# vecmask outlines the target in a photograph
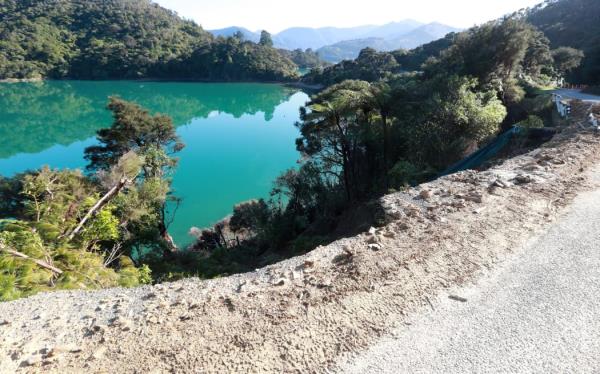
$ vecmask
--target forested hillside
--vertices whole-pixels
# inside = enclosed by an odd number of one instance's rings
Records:
[[[581,50],[586,54],[580,68],[573,72],[571,78],[579,83],[592,84],[600,84],[600,1],[596,0],[550,0],[530,10],[526,15],[528,21],[539,28],[550,40],[552,47],[572,47]]]
[[[243,41],[236,38],[216,38],[191,21],[186,20],[148,0],[5,0],[0,3],[0,78],[66,78],[87,79],[142,78],[146,77],[161,78],[223,80],[285,80],[295,77],[297,68],[294,63],[271,47]]]
[[[367,209],[363,204],[392,190],[397,190],[436,178],[451,165],[492,140],[507,127],[520,123],[525,135],[529,128],[542,127],[551,120],[552,104],[549,95],[539,95],[540,87],[548,85],[570,69],[555,59],[547,39],[542,33],[519,17],[509,17],[481,25],[410,52],[399,51],[391,53],[365,49],[356,60],[343,62],[307,75],[305,81],[325,86],[301,111],[300,137],[295,144],[304,157],[300,168],[290,170],[275,181],[272,199],[248,202],[234,207],[232,218],[204,231],[193,248],[198,258],[188,257],[183,265],[189,271],[208,262],[223,272],[249,270],[279,256],[306,251],[335,238],[346,219],[356,213],[357,206]],[[374,207],[372,222],[377,222],[377,211]],[[407,72],[408,67],[419,71]]]
[[[552,101],[548,95],[539,95],[540,89],[557,82],[579,66],[582,51],[571,48],[555,48],[541,31],[525,21],[522,13],[484,24],[411,51],[380,52],[365,48],[356,59],[313,71],[304,80],[324,86],[300,111],[296,147],[303,157],[299,165],[275,179],[270,199],[248,201],[234,207],[232,215],[211,228],[194,231],[198,241],[186,251],[178,251],[169,235],[170,207],[179,203],[170,186],[178,160],[173,156],[183,148],[170,118],[150,113],[138,105],[113,98],[108,105],[115,118],[112,127],[98,131],[99,146],[87,148],[88,173],[43,169],[0,179],[0,300],[13,299],[47,289],[131,285],[192,275],[210,277],[251,270],[290,256],[308,251],[337,237],[345,219],[363,208],[367,212],[360,219],[369,225],[377,220],[369,202],[389,192],[436,178],[454,163],[495,138],[500,132],[519,122],[524,129],[545,126],[552,117]],[[296,65],[276,50],[269,34],[263,31],[258,45],[238,37],[213,39],[199,27],[143,0],[68,2],[64,0],[17,2],[13,0],[2,6],[2,47],[4,75],[63,77],[113,77],[176,76],[201,79],[284,79],[294,76]],[[43,262],[17,261],[23,256]],[[586,0],[563,0],[566,4]]]

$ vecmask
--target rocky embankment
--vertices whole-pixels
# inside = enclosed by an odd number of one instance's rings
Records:
[[[341,356],[366,346],[404,323],[406,316],[434,306],[430,301],[446,289],[472,281],[511,254],[530,238],[542,232],[579,191],[587,188],[585,171],[600,159],[600,137],[582,130],[567,130],[540,149],[509,160],[484,172],[462,172],[404,192],[386,196],[380,200],[388,221],[383,227],[318,248],[309,254],[247,274],[209,281],[191,279],[175,283],[135,289],[115,289],[91,292],[76,291],[45,294],[0,305],[0,372],[124,372],[128,373],[191,372],[324,372]]]

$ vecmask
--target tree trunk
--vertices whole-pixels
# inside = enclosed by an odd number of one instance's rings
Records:
[[[174,241],[174,240],[170,234],[165,230],[161,230],[161,236],[165,241],[167,244],[169,252],[169,254],[173,253],[178,251],[178,248]]]
[[[347,197],[348,202],[352,201],[351,184],[349,175],[350,171],[350,165],[346,151],[343,151],[343,165],[344,183],[346,191]]]
[[[165,222],[165,208],[164,204],[161,208],[160,213],[159,232],[164,241],[166,242],[168,251],[165,252],[165,255],[169,255],[179,250],[172,237],[168,232],[168,228]]]
[[[341,125],[339,116],[336,115],[335,122],[340,138],[341,147],[343,164],[344,184],[346,191],[348,202],[352,201],[351,184],[349,175],[351,167],[349,157],[349,148],[345,134]]]
[[[387,113],[383,112],[381,114],[382,119],[383,131],[383,147],[384,169],[384,179],[386,188],[389,188],[389,183],[388,174],[390,166],[389,165],[389,130],[387,118]]]

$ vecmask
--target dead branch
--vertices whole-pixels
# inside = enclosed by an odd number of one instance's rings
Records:
[[[13,256],[25,259],[32,261],[39,266],[46,269],[51,271],[57,274],[63,274],[62,270],[41,260],[35,259],[27,255],[17,251],[10,249],[4,247],[0,245],[0,252],[4,252],[9,254]]]
[[[110,202],[110,200],[120,192],[130,181],[126,178],[121,178],[119,182],[114,186],[91,208],[89,210],[76,227],[71,232],[67,237],[69,241],[71,240],[81,231],[88,220]]]

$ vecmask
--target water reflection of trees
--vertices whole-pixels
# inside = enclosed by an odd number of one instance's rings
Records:
[[[263,112],[267,122],[272,119],[276,107],[287,100],[295,91],[281,86],[261,84],[213,84],[145,82],[86,82],[71,81],[35,83],[0,84],[0,158],[7,158],[17,153],[37,153],[56,144],[66,145],[93,137],[97,129],[108,126],[111,120],[110,115],[105,108],[109,96],[117,95],[129,100],[137,102],[155,112],[165,113],[171,116],[177,126],[188,124],[195,118],[206,118],[211,113],[216,111],[229,114],[237,118],[247,114],[252,115]]]

